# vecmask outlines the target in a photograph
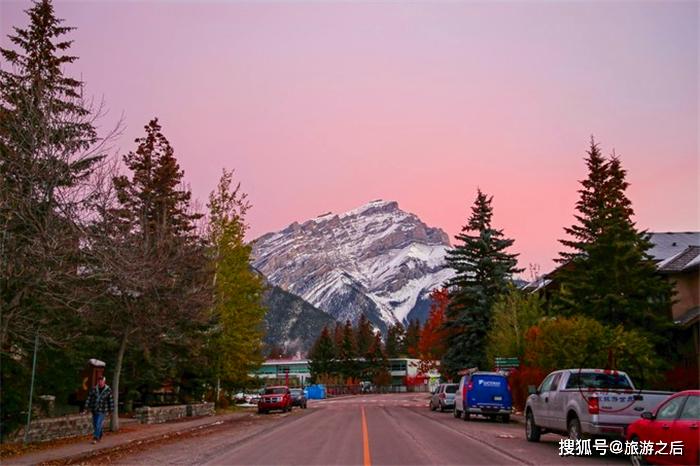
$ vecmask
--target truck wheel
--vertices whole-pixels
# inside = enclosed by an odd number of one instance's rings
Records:
[[[470,421],[471,417],[471,413],[470,413],[467,411],[464,412],[464,418],[463,416],[464,421]]]
[[[503,423],[509,423],[510,421],[510,415],[506,414],[501,416],[500,421]]]
[[[642,466],[649,465],[649,463],[645,458],[643,455],[636,453],[638,454],[635,454],[630,456],[630,460],[633,466]],[[640,439],[636,435],[631,438],[632,443],[633,442],[638,442],[639,444]]]
[[[541,430],[539,426],[536,425],[535,421],[534,416],[530,410],[528,410],[526,416],[526,439],[531,442],[539,442],[541,434]]]
[[[567,428],[568,434],[570,439],[576,441],[582,439],[582,436],[580,422],[577,417],[572,417],[567,424]]]

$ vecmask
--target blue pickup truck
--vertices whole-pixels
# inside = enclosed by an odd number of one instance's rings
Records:
[[[496,372],[481,372],[477,371],[462,377],[455,397],[454,416],[458,418],[463,416],[465,421],[469,420],[471,415],[478,414],[493,419],[499,418],[503,422],[509,422],[512,409],[512,398],[510,389],[507,379],[503,374]]]

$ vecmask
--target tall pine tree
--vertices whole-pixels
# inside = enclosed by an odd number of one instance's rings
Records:
[[[101,333],[115,338],[118,344],[112,387],[118,398],[121,371],[127,349],[139,348],[147,363],[158,367],[169,366],[171,375],[178,370],[174,352],[185,354],[182,347],[192,349],[200,340],[192,337],[202,333],[212,301],[212,271],[205,241],[196,234],[195,222],[202,216],[191,211],[189,190],[182,187],[183,172],[176,161],[173,149],[162,133],[156,118],[145,126],[146,136],[136,139],[137,149],[123,156],[124,163],[131,174],[114,177],[113,182],[117,203],[103,207],[93,226],[88,250],[93,262],[91,268],[99,279],[99,288],[102,300],[91,309],[95,322],[102,326]],[[118,417],[116,411],[111,421],[114,430],[118,429]]]
[[[1,48],[0,85],[0,367],[1,373],[0,403],[3,407],[1,423],[9,428],[17,419],[20,410],[25,408],[35,337],[39,344],[38,364],[50,366],[56,363],[46,348],[69,355],[67,345],[81,332],[79,309],[87,304],[84,283],[74,272],[82,266],[80,254],[82,223],[86,217],[84,207],[90,192],[85,183],[103,157],[93,122],[98,117],[82,99],[83,84],[67,75],[64,68],[78,59],[68,53],[72,43],[66,36],[71,30],[56,16],[51,0],[36,1],[27,11],[29,26],[15,27],[9,37],[10,48]],[[50,391],[57,395],[61,370],[54,370],[48,386],[37,385],[37,391]],[[66,369],[67,378],[74,378],[70,369]]]
[[[347,379],[353,379],[358,377],[358,364],[356,358],[358,357],[354,331],[351,323],[348,319],[343,327],[341,344],[338,350],[338,357],[342,375]]]
[[[450,301],[447,311],[448,348],[443,358],[441,366],[446,374],[454,376],[459,370],[479,366],[491,366],[485,357],[486,336],[490,328],[492,307],[496,299],[507,290],[507,285],[513,274],[522,271],[517,268],[517,255],[505,252],[515,241],[504,237],[502,230],[496,229],[492,226],[492,198],[478,190],[472,213],[467,223],[456,237],[457,243],[453,249],[449,250],[446,258],[447,266],[455,270],[456,276],[449,281]]]
[[[333,338],[327,326],[325,326],[309,352],[309,367],[312,378],[317,382],[321,379],[334,375],[337,371],[336,360],[336,352]]]
[[[372,344],[374,338],[374,334],[373,330],[372,325],[363,313],[359,319],[357,325],[356,339],[357,347],[357,354],[362,355],[366,354]]]
[[[555,310],[566,315],[585,315],[607,325],[623,325],[627,328],[639,330],[663,352],[668,342],[671,323],[670,313],[672,290],[671,284],[657,273],[655,264],[648,252],[652,246],[648,233],[638,230],[632,218],[634,213],[630,200],[626,195],[628,183],[619,158],[613,155],[610,159],[603,158],[597,145],[592,139],[586,162],[589,170],[587,179],[581,182],[580,197],[576,207],[577,223],[565,230],[571,238],[560,241],[567,249],[560,253],[560,260],[563,264],[556,274],[561,286],[555,294]]]
[[[410,358],[419,358],[420,354],[419,350],[421,334],[421,328],[420,321],[416,319],[412,319],[409,323],[408,327],[406,331],[405,342],[404,347],[406,356]]]
[[[399,322],[396,323],[388,328],[387,337],[385,348],[386,354],[388,358],[397,358],[405,355],[405,340],[406,332],[404,326]]]

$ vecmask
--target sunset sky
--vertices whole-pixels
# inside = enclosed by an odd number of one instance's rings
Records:
[[[158,115],[196,197],[204,202],[224,167],[233,168],[254,206],[249,216],[250,238],[326,212],[347,210],[377,198],[397,200],[401,208],[454,235],[466,221],[477,187],[494,196],[495,223],[516,240],[513,251],[521,253],[521,267],[537,262],[545,273],[552,267],[564,226],[572,224],[579,180],[586,176],[583,158],[592,133],[608,155],[614,148],[627,171],[638,226],[654,231],[700,230],[698,171],[698,2],[472,2],[448,1],[418,2],[107,2],[56,2],[57,15],[76,28],[72,53],[81,58],[69,71],[87,82],[87,93],[104,99],[109,112],[100,125],[105,131],[124,113],[125,132],[115,146],[122,153],[129,150],[149,119]],[[0,1],[1,45],[6,48],[11,25],[25,26],[27,2]]]

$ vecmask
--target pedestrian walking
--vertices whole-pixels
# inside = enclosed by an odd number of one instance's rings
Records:
[[[91,389],[85,403],[84,411],[90,410],[92,414],[93,428],[93,445],[101,440],[103,433],[103,423],[107,415],[112,413],[114,409],[114,401],[111,388],[106,383],[106,377],[102,376],[98,379],[97,385]]]

